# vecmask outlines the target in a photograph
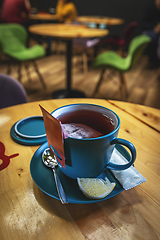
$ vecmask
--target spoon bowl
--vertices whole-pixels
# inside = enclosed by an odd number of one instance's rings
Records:
[[[47,167],[54,168],[58,165],[55,155],[51,152],[49,148],[48,148],[46,149],[45,149],[42,155],[42,158],[43,162]]]

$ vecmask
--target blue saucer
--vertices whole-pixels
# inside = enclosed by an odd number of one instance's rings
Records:
[[[16,123],[11,127],[10,134],[11,136],[14,141],[20,144],[28,146],[33,146],[40,145],[47,141],[47,137],[46,136],[38,138],[25,138],[18,135],[15,131],[15,127]]]
[[[53,174],[52,170],[48,168],[43,164],[42,159],[42,154],[45,149],[48,148],[48,142],[46,142],[37,149],[32,158],[30,164],[30,171],[32,178],[34,182],[37,186],[38,188],[51,197],[60,200],[58,196]],[[115,196],[120,193],[124,190],[118,181],[117,181],[109,170],[105,170],[99,177],[104,179],[105,175],[111,182],[115,182],[116,186],[113,190],[109,195],[102,199],[97,200],[93,200],[86,197],[83,194],[79,188],[76,180],[68,177],[61,172],[59,168],[57,168],[57,172],[61,180],[67,196],[67,199],[69,203],[82,204],[88,204],[106,200]],[[120,146],[118,149],[121,153],[123,155],[129,160],[129,156],[127,152],[124,148]]]

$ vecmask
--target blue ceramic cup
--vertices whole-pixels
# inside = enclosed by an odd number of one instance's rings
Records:
[[[75,116],[79,116],[75,119],[81,123],[85,123],[93,127],[93,125],[101,128],[95,129],[98,131],[103,130],[105,134],[99,137],[78,139],[70,137],[64,139],[65,166],[65,168],[62,167],[60,163],[58,163],[60,170],[66,175],[70,177],[75,179],[78,177],[96,177],[100,175],[105,168],[117,170],[124,170],[130,167],[134,162],[136,158],[136,151],[134,145],[130,142],[124,139],[117,138],[120,125],[120,119],[116,113],[109,109],[102,106],[91,104],[73,104],[69,105],[63,106],[57,109],[52,112],[52,116],[58,119],[63,123],[73,123]],[[123,165],[117,165],[110,162],[110,159],[115,145],[119,144],[124,146],[128,148],[130,152],[130,161]],[[106,133],[104,129],[108,127],[104,120],[106,119],[112,122],[113,128],[109,133]],[[85,113],[83,117],[83,112]]]

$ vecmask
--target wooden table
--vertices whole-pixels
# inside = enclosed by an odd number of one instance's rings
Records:
[[[41,20],[39,21],[48,20],[57,20],[58,19],[56,14],[44,13],[37,13],[35,14],[29,14],[29,19],[34,20]]]
[[[156,240],[160,239],[160,146],[160,110],[144,106],[122,102],[96,99],[58,99],[19,105],[0,110],[0,142],[4,144],[5,148],[5,154],[7,157],[17,153],[20,155],[11,159],[9,164],[6,168],[0,171],[0,239],[3,240],[33,240],[37,239],[42,240],[48,240],[53,239],[64,240],[79,239],[77,240],[94,239],[106,239],[111,240],[128,239],[133,240],[142,239],[149,240],[153,239]],[[44,193],[34,184],[30,174],[30,162],[33,154],[39,146],[25,146],[15,143],[10,136],[10,129],[14,123],[20,119],[31,116],[41,114],[39,103],[50,112],[56,108],[66,104],[83,102],[102,105],[111,109],[119,115],[121,120],[121,126],[119,136],[132,142],[135,146],[137,150],[137,158],[135,164],[136,169],[146,178],[146,182],[128,191],[123,191],[116,196],[107,200],[98,203],[90,204],[72,204],[62,205],[60,201],[50,197]],[[1,150],[0,164],[3,155]]]
[[[77,21],[81,23],[95,23],[97,26],[98,28],[99,24],[112,25],[119,25],[124,23],[124,20],[119,18],[106,17],[100,16],[78,16],[76,17],[76,21]]]
[[[67,64],[66,73],[66,89],[54,93],[53,96],[55,98],[65,98],[80,97],[84,97],[84,93],[74,90],[72,90],[71,85],[71,76],[72,62],[71,64],[72,56],[72,42],[73,38],[84,38],[89,37],[89,38],[106,36],[108,34],[108,30],[92,29],[81,25],[67,24],[37,24],[29,27],[29,31],[32,33],[47,36],[60,38],[65,39],[67,48],[66,59],[66,66]]]

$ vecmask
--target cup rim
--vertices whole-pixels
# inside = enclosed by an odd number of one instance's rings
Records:
[[[116,132],[117,132],[120,127],[121,122],[119,116],[112,110],[106,107],[100,105],[87,103],[77,103],[73,104],[70,104],[64,105],[55,109],[55,110],[51,112],[52,117],[54,113],[58,110],[62,108],[63,108],[71,106],[86,105],[98,107],[105,109],[111,112],[117,117],[118,123],[116,127],[113,131],[109,133],[99,137],[89,138],[82,138],[80,139],[71,137],[67,137],[67,139],[73,139],[79,141],[97,140],[102,139],[106,137],[110,137],[112,135]]]

